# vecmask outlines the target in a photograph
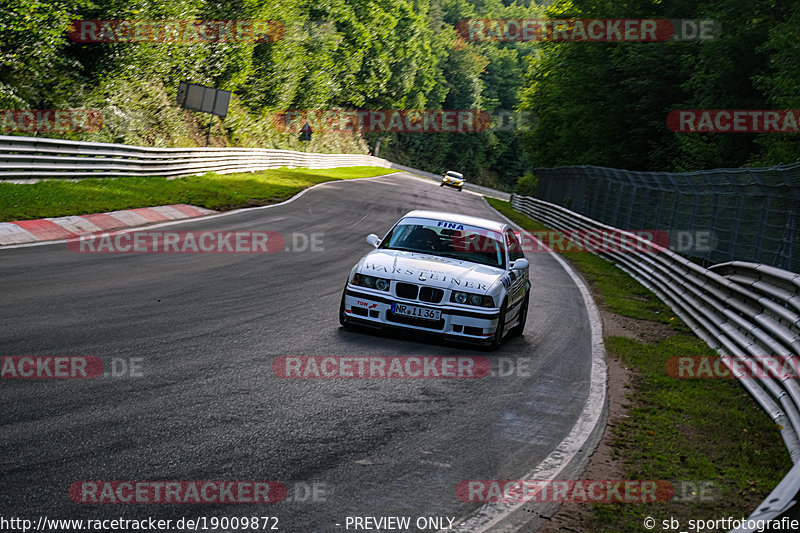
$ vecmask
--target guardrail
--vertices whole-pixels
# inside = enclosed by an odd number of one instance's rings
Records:
[[[657,252],[641,252],[649,244],[642,238],[629,232],[632,245],[620,246],[621,251],[594,251],[615,264],[657,295],[702,339],[718,352],[743,362],[749,358],[767,356],[777,357],[789,364],[788,358],[800,354],[800,275],[764,265],[740,262],[725,263],[706,269],[663,247]],[[794,466],[764,502],[751,515],[751,519],[771,519],[779,516],[798,502],[800,487],[800,386],[796,377],[779,376],[774,369],[770,369],[770,376],[763,379],[742,379],[744,371],[735,367],[730,361],[724,360],[728,368],[777,424]],[[514,209],[538,220],[555,230],[621,231],[557,205],[534,198],[511,195]]]
[[[176,177],[214,172],[222,174],[237,172],[251,172],[284,167],[321,169],[348,166],[376,166],[401,170],[439,181],[441,176],[368,155],[348,154],[325,154],[269,149],[247,148],[161,148],[16,136],[0,136],[0,180],[25,180],[47,178],[99,178],[129,176],[153,176]],[[465,188],[505,200],[509,199],[509,194],[467,183]]]
[[[362,165],[387,166],[388,161],[365,155],[343,154],[322,154],[280,150],[244,148],[161,148],[28,137],[0,136],[0,178],[10,179],[41,178],[71,178],[137,176],[165,176],[170,177],[211,172],[224,173],[262,170],[285,167],[327,168]]]

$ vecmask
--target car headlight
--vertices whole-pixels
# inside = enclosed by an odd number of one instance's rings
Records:
[[[481,307],[495,307],[494,301],[492,297],[488,295],[483,295],[468,293],[457,291],[452,291],[450,300],[456,303],[463,304],[467,303],[470,305]]]
[[[390,286],[389,280],[383,278],[379,278],[362,274],[356,273],[353,278],[352,283],[355,285],[376,289],[382,291],[388,291]]]

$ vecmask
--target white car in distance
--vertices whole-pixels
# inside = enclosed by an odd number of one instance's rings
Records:
[[[439,187],[449,186],[450,187],[456,188],[460,191],[462,190],[464,185],[465,181],[463,174],[453,171],[447,171],[443,176]]]

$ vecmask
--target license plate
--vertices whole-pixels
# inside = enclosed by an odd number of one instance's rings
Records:
[[[391,308],[392,313],[400,315],[408,316],[422,319],[435,321],[440,320],[441,314],[440,310],[426,308],[396,303],[392,303]]]

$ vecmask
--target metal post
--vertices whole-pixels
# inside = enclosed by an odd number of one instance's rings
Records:
[[[214,115],[213,110],[216,109],[217,98],[219,93],[219,91],[215,89],[214,96],[214,101],[212,105],[212,109],[210,115],[210,119],[207,131],[206,142],[206,148],[209,144],[211,128],[213,123],[213,117]]]

